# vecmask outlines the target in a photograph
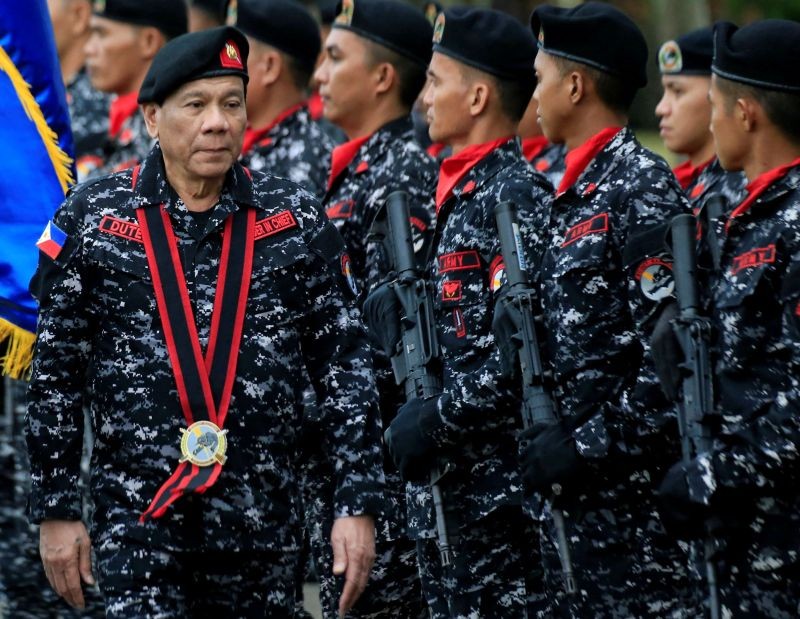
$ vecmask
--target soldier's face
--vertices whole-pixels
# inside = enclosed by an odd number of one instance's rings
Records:
[[[542,131],[549,141],[553,143],[562,143],[566,141],[565,132],[572,106],[569,94],[569,81],[561,72],[558,66],[549,54],[540,50],[537,54],[534,65],[537,81],[537,85],[533,95],[537,108],[538,121]]]
[[[141,29],[132,25],[92,15],[90,26],[90,36],[85,47],[87,69],[94,88],[107,93],[125,94],[136,89],[147,67],[147,60],[142,58],[140,43]]]
[[[54,32],[55,42],[60,57],[76,40],[80,42],[88,30],[88,22],[91,8],[87,0],[48,0],[47,4]]]
[[[716,153],[723,168],[729,171],[737,171],[742,170],[745,156],[749,147],[747,136],[742,130],[735,116],[735,101],[730,100],[729,96],[719,89],[717,76],[712,74],[710,91],[708,95],[711,106],[711,114],[710,129],[714,139]]]
[[[370,77],[373,69],[367,60],[370,56],[366,42],[356,35],[344,29],[333,28],[325,41],[323,60],[315,72],[314,78],[319,84],[319,91],[323,104],[323,110],[325,118],[345,129],[353,124],[353,119],[358,118],[373,102],[373,91],[370,87],[371,83]]]
[[[244,87],[242,79],[236,75],[202,79],[187,83],[166,99],[163,105],[149,104],[145,106],[144,115],[150,136],[159,140],[163,154],[168,176],[177,173],[184,178],[210,180],[221,179],[236,161],[241,151],[246,122]]]
[[[691,156],[707,147],[712,139],[709,128],[711,110],[708,98],[710,79],[704,76],[674,76],[664,75],[661,80],[663,88],[663,96],[654,110],[660,121],[660,135],[665,145],[670,151]]]
[[[464,138],[473,125],[469,107],[470,102],[471,84],[461,64],[441,53],[434,52],[427,72],[428,78],[423,98],[423,104],[427,109],[426,116],[429,127],[429,134],[432,141],[455,145]]]

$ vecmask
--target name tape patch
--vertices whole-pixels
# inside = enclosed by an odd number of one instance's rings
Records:
[[[566,234],[561,247],[565,247],[585,236],[593,234],[600,234],[608,231],[608,213],[601,213],[577,224],[569,229]]]
[[[760,266],[760,265],[775,262],[776,254],[776,248],[774,243],[767,246],[759,248],[755,248],[733,258],[733,263],[731,267],[731,274],[735,274],[744,269]]]
[[[476,250],[466,250],[468,251],[455,252],[438,256],[438,263],[439,273],[444,273],[450,271],[480,269],[480,258]]]
[[[101,221],[99,227],[100,231],[106,233],[121,237],[139,243],[144,243],[139,225],[136,223],[116,218],[109,216],[105,216]]]
[[[255,231],[254,238],[257,240],[271,236],[285,230],[293,228],[298,225],[293,213],[288,209],[277,214],[255,222]]]

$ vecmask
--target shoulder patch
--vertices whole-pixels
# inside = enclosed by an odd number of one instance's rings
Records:
[[[45,254],[53,260],[57,259],[67,241],[67,234],[62,230],[51,220],[46,224],[45,228],[35,245]]]
[[[353,215],[355,208],[355,204],[352,199],[348,199],[336,203],[326,209],[326,214],[329,219],[348,219]]]
[[[289,210],[285,210],[275,215],[270,216],[255,223],[255,240],[259,240],[276,234],[283,231],[297,227],[298,223],[293,213]]]
[[[653,301],[659,301],[671,295],[674,290],[674,281],[672,273],[672,265],[665,261],[659,258],[649,258],[640,264],[635,273],[636,280],[640,282],[640,289],[645,297]]]
[[[775,244],[771,244],[764,247],[756,248],[745,252],[733,258],[730,273],[734,275],[744,269],[758,266],[769,263],[774,263],[776,258],[776,248]]]
[[[608,231],[608,213],[601,213],[579,223],[571,227],[567,232],[561,247],[565,247],[573,243],[584,236],[603,233]]]
[[[480,269],[480,258],[476,250],[468,250],[466,251],[455,252],[438,256],[438,261],[439,273],[444,273],[450,271]]]
[[[140,243],[144,243],[139,225],[136,223],[108,216],[104,216],[99,225],[100,231]]]

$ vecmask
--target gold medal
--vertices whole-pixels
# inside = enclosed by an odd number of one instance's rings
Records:
[[[179,462],[188,462],[201,467],[209,466],[216,463],[224,464],[226,459],[225,453],[227,447],[226,430],[222,430],[216,425],[209,421],[199,421],[192,424],[186,429],[182,429],[181,448],[182,455]]]

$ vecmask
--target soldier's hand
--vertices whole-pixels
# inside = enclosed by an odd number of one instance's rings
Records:
[[[81,580],[90,585],[95,583],[91,568],[91,543],[86,529],[83,523],[79,521],[50,520],[40,523],[40,551],[46,575],[52,588],[72,606],[76,608],[85,608]]]
[[[343,617],[354,605],[364,590],[375,558],[375,531],[373,518],[368,515],[337,518],[334,522],[331,533],[331,541],[333,552],[333,574],[338,575],[344,574],[345,582],[342,594],[339,601],[339,616]]]
[[[522,317],[517,307],[511,303],[506,290],[496,299],[492,325],[496,345],[500,354],[501,374],[512,380],[516,380],[519,374],[519,346],[515,337],[519,332],[522,321]],[[508,289],[509,285],[503,288]]]
[[[394,355],[401,337],[400,322],[400,303],[396,293],[391,283],[385,282],[374,289],[366,298],[363,308],[363,317],[368,327],[370,338],[377,347],[390,357]]]
[[[656,372],[663,392],[670,401],[677,401],[682,378],[680,366],[684,360],[684,356],[674,331],[673,324],[678,314],[677,305],[671,302],[662,311],[657,321],[650,339],[651,353]]]
[[[581,455],[577,452],[576,443],[571,430],[564,421],[549,425],[545,424],[533,426],[520,434],[521,446],[520,463],[524,489],[527,493],[538,492],[546,496],[553,490],[553,484],[569,485],[571,481],[579,476],[584,466],[584,461]]]

